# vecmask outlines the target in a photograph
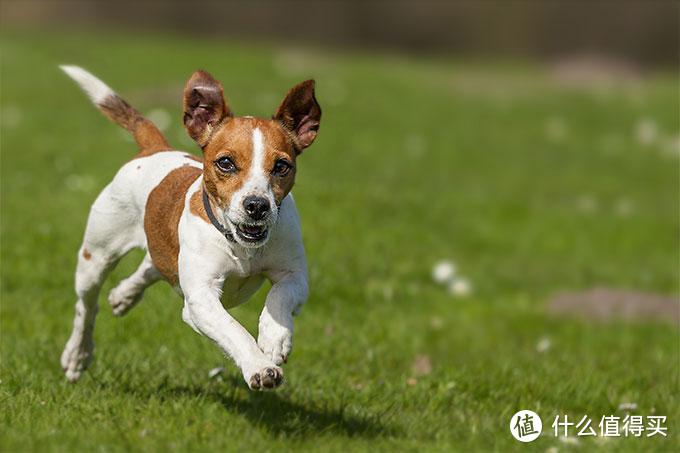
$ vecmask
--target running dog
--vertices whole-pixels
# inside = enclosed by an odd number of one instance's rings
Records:
[[[204,70],[193,73],[185,85],[183,97],[183,123],[189,135],[202,148],[202,159],[171,147],[158,128],[92,74],[77,66],[61,66],[62,70],[77,82],[103,114],[133,135],[140,152],[120,169],[91,207],[75,273],[76,306],[72,332],[60,359],[67,379],[76,382],[91,362],[94,350],[93,333],[100,289],[109,271],[134,247],[147,251],[137,270],[111,290],[108,299],[115,315],[123,316],[140,301],[145,289],[159,280],[167,280],[184,300],[182,319],[197,332],[211,339],[236,363],[251,390],[275,388],[283,382],[282,364],[286,362],[292,348],[293,320],[308,296],[307,268],[299,218],[291,192],[297,169],[297,156],[316,139],[322,111],[314,96],[314,80],[306,80],[291,89],[271,119],[235,116],[224,97],[222,85]],[[226,311],[248,300],[267,278],[272,284],[259,319],[259,331],[257,340]]]

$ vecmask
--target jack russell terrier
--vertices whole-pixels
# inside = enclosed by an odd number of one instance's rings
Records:
[[[272,118],[235,117],[225,100],[222,85],[205,71],[194,72],[186,83],[183,96],[183,122],[188,133],[202,149],[203,159],[172,148],[157,127],[93,75],[76,66],[60,67],[77,82],[103,114],[132,134],[141,151],[122,167],[93,203],[78,258],[75,280],[77,299],[72,333],[60,358],[67,380],[76,381],[91,362],[94,348],[93,333],[100,289],[109,271],[133,248],[143,248],[147,253],[136,271],[111,290],[108,299],[115,315],[124,315],[139,302],[146,288],[164,278],[185,299],[181,318],[198,333],[211,339],[236,363],[251,390],[279,387],[283,380],[282,363],[286,362],[292,347],[293,319],[308,296],[307,268],[298,213],[292,196],[297,156],[315,140],[322,112],[315,98],[313,80],[304,81],[290,90]],[[272,284],[260,317],[258,341],[225,310],[247,301],[267,278]]]

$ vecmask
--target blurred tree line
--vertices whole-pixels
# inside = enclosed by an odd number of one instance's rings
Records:
[[[197,34],[232,36],[242,39],[253,38],[306,44],[393,50],[410,52],[490,56],[504,55],[551,59],[577,54],[590,54],[617,58],[643,65],[676,65],[679,51],[678,38],[679,4],[676,0],[593,0],[589,1],[543,0],[516,0],[456,1],[426,0],[364,1],[356,0],[334,1],[295,0],[289,1],[264,0],[236,1],[119,0],[115,1],[55,0],[4,0],[0,3],[2,28],[52,25],[119,28],[131,30],[165,30]]]

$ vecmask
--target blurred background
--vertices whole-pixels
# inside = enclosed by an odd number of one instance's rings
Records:
[[[207,2],[122,0],[113,2],[99,1],[9,0],[4,3],[3,15],[5,24],[114,29],[132,32],[147,31],[177,32],[200,35],[217,39],[228,37],[239,40],[280,41],[306,45],[393,51],[432,55],[527,57],[551,60],[576,54],[594,54],[623,60],[629,63],[675,65],[678,53],[677,24],[677,4],[672,1],[594,1],[590,2],[513,0],[468,1],[359,1],[270,0]]]
[[[595,427],[602,415],[667,415],[670,437],[569,440],[606,451],[679,450],[680,409],[679,302],[680,220],[679,6],[676,1],[237,1],[229,2],[4,0],[0,5],[1,298],[0,309],[2,444],[4,451],[255,449],[399,449],[507,451],[519,446],[507,430],[510,417],[520,409],[532,409],[543,417],[544,434],[533,445],[543,452],[570,448],[549,428],[555,415],[591,416]],[[276,393],[249,394],[235,368],[209,343],[180,322],[181,301],[165,283],[149,288],[142,303],[123,319],[113,319],[105,297],[110,287],[133,271],[142,255],[134,252],[123,260],[101,292],[95,363],[76,387],[65,384],[57,363],[73,317],[73,270],[89,207],[120,166],[134,156],[134,145],[125,133],[105,120],[57,66],[64,63],[81,65],[100,77],[160,127],[174,146],[201,155],[181,125],[181,91],[188,74],[201,67],[220,79],[235,113],[270,117],[291,86],[313,76],[323,113],[318,141],[300,157],[295,191],[309,261],[311,297],[296,325],[295,349],[285,369],[287,384]],[[254,333],[267,288],[232,313]]]

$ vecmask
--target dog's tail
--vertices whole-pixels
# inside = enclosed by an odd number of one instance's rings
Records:
[[[140,149],[140,155],[148,155],[160,151],[172,149],[166,139],[154,123],[144,117],[103,82],[93,75],[82,68],[75,66],[63,65],[59,67],[69,76],[76,81],[102,113],[112,121],[129,131],[133,136]]]

